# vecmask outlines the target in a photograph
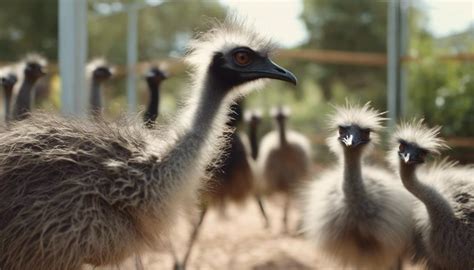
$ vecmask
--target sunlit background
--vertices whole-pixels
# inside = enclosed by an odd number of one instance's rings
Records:
[[[228,12],[236,12],[247,18],[260,31],[270,36],[283,47],[277,58],[278,62],[292,70],[300,79],[295,91],[282,82],[268,85],[270,89],[252,94],[245,102],[246,109],[259,108],[266,113],[271,107],[282,104],[292,107],[291,126],[310,136],[315,148],[315,160],[325,162],[326,150],[322,144],[325,134],[325,116],[331,108],[329,104],[341,104],[346,98],[363,102],[370,101],[381,110],[387,110],[387,44],[388,28],[387,9],[389,2],[368,0],[353,1],[345,0],[261,0],[253,1],[223,0],[219,1],[99,0],[88,0],[88,58],[104,57],[116,68],[116,75],[106,84],[105,99],[105,113],[108,118],[117,118],[127,107],[126,65],[127,53],[127,8],[133,4],[140,4],[138,23],[138,62],[136,69],[137,112],[144,109],[148,95],[142,76],[152,64],[157,64],[168,70],[171,76],[162,86],[163,97],[160,109],[164,118],[174,113],[181,98],[186,80],[186,70],[181,61],[186,45],[194,30],[205,30],[210,17],[224,18]],[[443,133],[453,148],[449,153],[465,164],[474,161],[474,2],[470,0],[418,0],[402,2],[406,11],[406,47],[402,60],[406,96],[403,101],[403,118],[424,117],[430,125],[443,125]],[[0,0],[0,66],[14,63],[30,52],[39,52],[50,61],[48,78],[42,80],[36,94],[36,108],[61,109],[61,90],[58,72],[58,0]],[[271,121],[267,118],[263,130],[271,129]]]

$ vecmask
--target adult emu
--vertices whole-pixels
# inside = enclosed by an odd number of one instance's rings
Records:
[[[228,109],[231,102],[247,90],[247,83],[264,78],[270,78],[296,83],[294,75],[273,63],[268,57],[272,44],[240,23],[229,20],[205,33],[191,43],[187,60],[193,68],[191,88],[192,96],[184,109],[183,115],[174,122],[170,133],[160,130],[149,130],[140,123],[110,123],[99,121],[67,119],[47,114],[35,114],[29,119],[14,124],[11,129],[0,134],[0,230],[0,268],[11,270],[35,269],[40,270],[79,270],[83,264],[101,265],[114,264],[153,245],[167,235],[167,229],[173,224],[178,205],[187,198],[191,197],[199,186],[206,167],[222,145],[218,140],[223,133]]]

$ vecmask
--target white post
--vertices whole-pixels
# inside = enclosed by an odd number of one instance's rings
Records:
[[[64,114],[85,114],[85,107],[87,100],[87,95],[85,81],[85,64],[87,56],[87,0],[59,0],[59,63],[61,82],[61,112]]]
[[[138,39],[137,35],[138,27],[138,12],[139,8],[136,4],[131,4],[128,8],[127,12],[128,14],[127,49],[127,93],[128,113],[135,113],[136,109],[136,74],[135,69],[137,61],[137,47]]]
[[[395,125],[400,113],[399,101],[400,79],[400,40],[399,42],[400,36],[400,0],[393,0],[388,2],[387,27],[387,96],[387,100],[389,123],[391,126]]]

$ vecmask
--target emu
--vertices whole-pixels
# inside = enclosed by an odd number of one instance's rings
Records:
[[[343,266],[352,266],[362,269],[387,269],[399,267],[399,259],[404,256],[411,242],[412,230],[412,214],[411,210],[413,198],[403,188],[399,182],[395,181],[396,176],[382,169],[365,164],[364,159],[373,142],[377,140],[377,133],[382,127],[381,123],[383,119],[380,113],[372,108],[368,103],[363,106],[359,106],[346,103],[346,106],[336,107],[330,122],[331,129],[335,134],[327,139],[330,149],[338,156],[338,164],[332,168],[322,173],[309,185],[304,193],[303,230],[310,241],[314,242],[319,250],[328,257]]]
[[[177,206],[193,195],[199,186],[206,166],[219,150],[222,144],[218,141],[223,132],[229,105],[235,98],[253,89],[256,85],[248,83],[264,78],[276,79],[296,83],[296,78],[292,73],[278,66],[267,57],[273,44],[241,23],[229,19],[226,23],[218,25],[191,42],[187,60],[192,67],[192,94],[180,117],[174,121],[172,137],[166,131],[146,129],[143,125],[124,122],[111,124],[104,121],[69,119],[51,115],[37,114],[12,126],[9,130],[0,134],[0,268],[12,270],[29,269],[46,270],[79,270],[83,264],[100,265],[115,264],[130,256],[154,245],[166,236],[167,229],[173,224]]]
[[[311,167],[311,146],[309,140],[301,134],[293,130],[287,130],[286,121],[290,113],[288,108],[279,107],[272,110],[272,114],[276,121],[278,130],[270,132],[262,138],[259,151],[258,166],[263,178],[266,191],[270,193],[281,193],[285,195],[285,201],[283,211],[283,230],[288,233],[288,215],[291,199],[295,194],[296,190],[309,178]]]
[[[45,68],[47,64],[46,60],[42,57],[36,54],[32,54],[27,56],[21,65],[23,74],[23,80],[16,98],[16,102],[13,109],[12,116],[13,120],[22,120],[28,117],[28,115],[31,111],[31,106],[32,100],[33,90],[37,81],[42,77],[46,75]]]
[[[168,76],[165,72],[160,69],[156,67],[152,67],[145,76],[149,91],[150,92],[149,97],[149,102],[147,108],[143,117],[145,124],[148,128],[153,128],[155,125],[155,121],[159,114],[160,92],[160,87],[162,82],[168,78]]]
[[[102,85],[103,83],[111,78],[112,72],[110,68],[104,59],[94,59],[87,65],[86,70],[87,75],[90,81],[90,113],[93,118],[97,119],[102,117],[103,104],[102,99],[103,101]]]
[[[393,138],[393,145],[391,156],[392,163],[397,165],[401,180],[406,189],[417,198],[414,208],[415,230],[416,234],[414,259],[427,265],[429,269],[450,269],[454,270],[469,269],[474,269],[474,184],[472,167],[466,167],[458,166],[454,163],[444,160],[423,168],[423,164],[430,153],[438,153],[442,149],[447,147],[444,141],[439,136],[440,127],[429,128],[421,121],[414,120],[400,124]]]
[[[12,97],[13,89],[18,79],[17,75],[15,74],[11,68],[7,67],[3,68],[0,72],[0,83],[2,86],[4,91],[5,121],[8,124],[11,119],[11,101]]]

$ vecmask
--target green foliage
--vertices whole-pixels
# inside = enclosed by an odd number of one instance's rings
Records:
[[[387,1],[361,0],[357,1],[335,0],[304,0],[304,9],[301,17],[306,25],[310,35],[309,41],[302,47],[311,48],[357,52],[386,52]],[[381,94],[379,86],[385,82],[385,69],[350,65],[321,64],[318,70],[310,75],[320,83],[325,99],[333,98],[334,85],[341,83],[346,89],[348,93],[353,91],[363,95],[361,90],[372,91]],[[382,98],[376,97],[377,101]],[[370,96],[378,96],[372,94]]]
[[[0,61],[15,61],[24,56],[26,53],[34,51],[45,55],[48,59],[53,60],[57,58],[57,43],[58,21],[57,17],[58,11],[58,0],[0,0]]]

